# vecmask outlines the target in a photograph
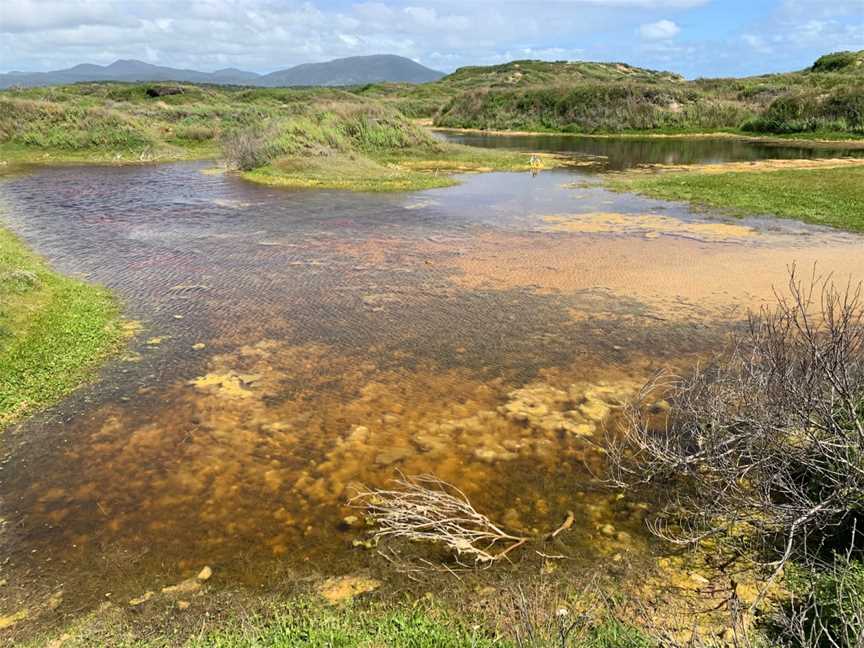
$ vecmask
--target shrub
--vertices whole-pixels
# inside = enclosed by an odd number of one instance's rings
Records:
[[[790,599],[766,622],[767,632],[776,643],[793,648],[859,648],[864,642],[864,564],[843,556],[837,556],[832,563],[820,569],[791,569],[787,582],[791,591]]]
[[[843,51],[828,54],[821,57],[811,66],[811,71],[816,72],[833,72],[842,70],[859,64],[864,58],[864,52]]]
[[[802,283],[792,269],[787,294],[778,296],[777,307],[751,315],[747,333],[739,336],[731,350],[687,377],[649,386],[645,394],[668,388],[672,407],[668,416],[650,412],[642,402],[633,403],[622,439],[609,441],[612,474],[620,484],[631,487],[648,482],[659,486],[664,505],[652,527],[660,536],[687,543],[711,537],[736,550],[756,550],[779,568],[791,559],[808,565],[830,550],[856,550],[854,532],[864,524],[864,308],[860,285],[838,289],[828,280],[815,277]]]
[[[743,130],[784,134],[789,133],[827,131],[847,131],[857,133],[864,132],[864,86],[860,85],[839,86],[829,93],[824,94],[813,91],[787,93],[775,99],[762,114],[745,124]]]
[[[243,171],[248,171],[265,165],[284,152],[284,148],[278,143],[278,131],[273,125],[268,126],[254,126],[236,129],[230,132],[221,139],[221,145],[223,156],[228,166]]]

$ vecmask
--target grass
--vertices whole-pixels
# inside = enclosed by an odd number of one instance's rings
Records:
[[[533,631],[537,640],[519,644],[510,633],[445,610],[437,604],[423,601],[410,606],[403,603],[374,605],[350,604],[340,607],[331,607],[310,598],[300,598],[288,601],[260,603],[253,612],[230,610],[184,623],[182,615],[177,625],[160,623],[142,632],[140,622],[117,608],[94,612],[62,630],[65,648],[74,648],[97,645],[122,646],[128,648],[160,648],[170,646],[189,648],[262,648],[266,647],[347,648],[359,647],[462,648],[469,645],[478,648],[539,648],[560,646],[553,628],[519,627],[522,637]],[[568,648],[653,648],[659,644],[637,629],[609,616],[592,624],[567,644]],[[49,637],[41,637],[29,645],[47,645]],[[196,616],[191,609],[186,615]],[[168,614],[176,616],[176,609]]]
[[[729,132],[784,135],[826,133],[833,138],[857,138],[864,135],[864,52],[827,54],[806,71],[732,79],[699,79],[688,82],[671,74],[607,64],[593,71],[588,63],[573,64],[576,75],[567,64],[545,64],[529,61],[482,68],[463,68],[436,83],[434,97],[439,107],[416,116],[434,116],[434,125],[445,127],[546,132],[613,133],[650,130],[660,132]],[[374,90],[387,101],[407,103],[432,101],[432,83],[422,90],[383,88]]]
[[[56,87],[0,91],[0,157],[6,164],[49,163],[131,163],[225,156],[228,165],[244,173],[246,179],[270,185],[298,188],[345,189],[357,191],[406,191],[448,186],[455,183],[449,173],[488,170],[525,170],[531,168],[530,155],[472,149],[441,143],[393,108],[381,102],[338,89],[243,89],[181,84],[182,93],[156,98],[147,95],[148,84],[95,83]],[[546,155],[539,165],[542,169],[560,163],[559,159]]]
[[[55,402],[90,376],[98,362],[115,349],[122,335],[117,303],[105,289],[62,276],[52,271],[42,259],[28,250],[20,240],[0,226],[0,429],[39,408]]]
[[[857,232],[864,232],[864,167],[857,166],[845,168],[803,169],[718,173],[678,172],[649,175],[640,174],[626,175],[609,180],[609,185],[616,190],[637,192],[659,199],[688,202],[698,206],[720,208],[737,215],[772,215]]]

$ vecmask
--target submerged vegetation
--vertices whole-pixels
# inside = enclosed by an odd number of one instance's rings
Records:
[[[720,208],[737,215],[771,215],[858,232],[864,232],[864,192],[860,191],[864,183],[864,166],[844,166],[835,168],[826,168],[732,171],[722,173],[698,171],[677,171],[652,174],[638,173],[625,174],[609,180],[609,185],[616,190],[638,192],[659,199],[686,201],[698,206]]]
[[[95,366],[117,343],[121,336],[118,306],[106,290],[57,274],[7,230],[0,228],[0,428],[58,399],[86,379]]]

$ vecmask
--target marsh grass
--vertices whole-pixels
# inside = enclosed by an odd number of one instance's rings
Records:
[[[844,168],[804,169],[718,173],[681,172],[619,176],[608,181],[609,186],[616,190],[636,192],[664,200],[686,201],[697,206],[719,208],[739,216],[754,215],[768,215],[786,218],[858,232],[864,232],[864,167],[855,166]]]
[[[28,251],[22,242],[6,230],[0,228],[0,429],[29,413],[57,400],[90,376],[96,364],[115,348],[122,337],[118,306],[107,290],[56,274],[36,255]]]

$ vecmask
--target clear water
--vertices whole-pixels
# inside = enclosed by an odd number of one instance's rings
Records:
[[[641,541],[639,514],[600,489],[593,475],[602,468],[596,445],[615,420],[616,407],[657,367],[682,367],[719,346],[747,308],[768,298],[790,262],[818,263],[840,274],[861,274],[861,238],[784,221],[726,219],[591,186],[567,186],[590,177],[571,171],[466,176],[458,187],[412,194],[375,195],[269,189],[226,175],[202,175],[203,163],[115,168],[73,167],[42,169],[0,183],[1,220],[64,272],[107,285],[123,299],[127,316],[143,326],[123,357],[108,363],[97,382],[6,434],[0,485],[4,571],[15,584],[13,610],[63,583],[66,609],[78,612],[98,604],[108,591],[118,600],[173,582],[211,564],[223,584],[281,587],[308,574],[337,574],[363,569],[392,580],[401,578],[373,551],[352,546],[365,532],[342,523],[357,485],[384,485],[397,474],[433,473],[465,490],[478,508],[511,528],[531,535],[554,529],[572,509],[578,524],[555,551],[571,554],[573,570],[621,548],[597,531],[610,522]],[[513,569],[536,570],[536,556],[525,554]]]

